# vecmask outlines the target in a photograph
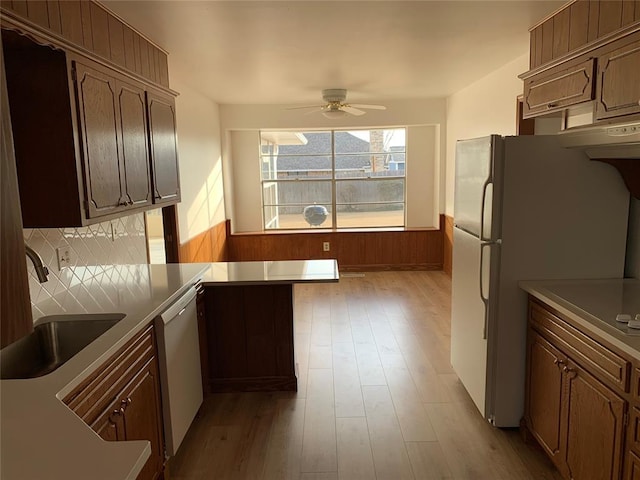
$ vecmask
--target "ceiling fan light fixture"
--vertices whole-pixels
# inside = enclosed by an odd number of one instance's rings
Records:
[[[344,111],[339,109],[330,109],[332,110],[327,110],[322,112],[323,115],[328,118],[333,119],[339,118],[344,116],[348,113]]]

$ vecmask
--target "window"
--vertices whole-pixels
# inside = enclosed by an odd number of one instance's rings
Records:
[[[312,131],[306,132],[261,132],[261,168],[264,229],[339,228],[388,227],[403,227],[405,223],[405,174],[406,156],[404,127],[394,129]]]

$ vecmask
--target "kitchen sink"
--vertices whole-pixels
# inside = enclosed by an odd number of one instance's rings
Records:
[[[33,332],[17,341],[0,350],[0,379],[23,379],[40,377],[52,372],[62,365],[125,317],[125,314],[115,313],[108,314],[91,314],[57,315],[43,317],[36,322]]]

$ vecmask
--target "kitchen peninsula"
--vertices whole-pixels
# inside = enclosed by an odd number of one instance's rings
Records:
[[[207,293],[212,294],[218,289],[252,288],[293,292],[293,284],[301,282],[336,282],[339,277],[336,260],[150,265],[113,265],[108,279],[92,284],[92,299],[84,307],[60,305],[60,314],[78,314],[114,312],[125,314],[124,318],[53,372],[39,378],[0,380],[1,410],[1,457],[0,478],[34,480],[44,478],[72,480],[76,479],[113,480],[136,479],[154,452],[148,441],[108,442],[92,431],[97,425],[89,426],[65,404],[71,393],[94,376],[96,371],[110,367],[121,359],[121,352],[134,345],[138,337],[153,338],[153,319],[195,284],[203,285]],[[227,299],[251,302],[258,307],[254,312],[264,313],[273,318],[282,311],[280,302],[274,304],[266,293],[258,302],[249,297],[236,295]],[[290,306],[288,320],[292,329],[293,311]],[[237,310],[245,311],[248,306],[236,305]],[[286,352],[293,356],[293,343]]]

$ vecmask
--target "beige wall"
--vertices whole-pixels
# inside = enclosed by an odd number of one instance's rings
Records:
[[[528,55],[527,53],[458,92],[447,98],[446,147],[446,187],[445,210],[446,215],[453,216],[454,181],[455,169],[455,144],[458,139],[467,139],[491,134],[512,135],[516,134],[516,97],[522,93],[523,87],[522,81],[516,76],[528,70]]]
[[[337,119],[328,119],[320,114],[305,115],[306,110],[286,110],[292,105],[220,105],[220,118],[221,130],[224,134],[223,157],[225,180],[225,199],[227,207],[227,216],[232,219],[232,231],[253,231],[262,229],[259,194],[250,193],[255,187],[258,166],[257,151],[258,140],[253,141],[260,129],[369,128],[403,126],[416,127],[409,131],[407,141],[407,170],[411,171],[412,158],[416,159],[413,167],[421,187],[407,187],[408,202],[420,202],[426,212],[409,212],[408,226],[438,226],[438,213],[443,212],[444,198],[444,150],[441,146],[445,140],[446,104],[445,99],[400,100],[372,100],[364,103],[381,103],[388,108],[384,111],[371,110],[361,117],[347,116]],[[245,141],[251,141],[253,145],[240,145],[240,137]]]
[[[177,205],[180,239],[182,244],[212,226],[225,220],[224,193],[222,177],[221,143],[218,105],[214,102],[189,86],[178,72],[170,70],[172,88],[180,93],[176,101],[181,190],[182,201]]]

